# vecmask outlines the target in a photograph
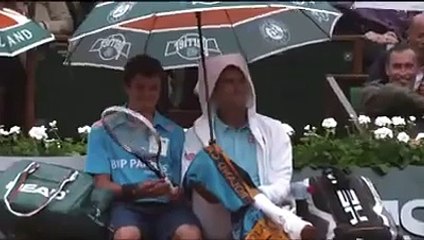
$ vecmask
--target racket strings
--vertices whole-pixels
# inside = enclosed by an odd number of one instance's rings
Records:
[[[142,156],[149,159],[157,155],[151,150],[156,148],[157,143],[155,142],[155,138],[148,127],[141,121],[130,115],[122,112],[111,112],[104,116],[103,117],[103,122],[109,130],[115,137],[115,138],[121,145]]]
[[[126,151],[135,156],[160,178],[166,178],[166,175],[161,167],[160,156],[162,148],[161,140],[156,130],[148,119],[138,113],[126,108],[117,106],[112,106],[103,111],[102,116],[102,120],[105,130],[115,143],[120,146]]]

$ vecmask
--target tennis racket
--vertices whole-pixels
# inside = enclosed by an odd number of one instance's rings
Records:
[[[104,110],[101,115],[101,122],[108,134],[116,144],[120,146],[126,151],[144,163],[147,167],[150,170],[159,178],[163,178],[169,183],[172,188],[172,191],[177,190],[163,171],[160,161],[160,157],[162,149],[162,143],[159,134],[153,126],[152,123],[141,114],[124,107],[118,106],[113,106]]]

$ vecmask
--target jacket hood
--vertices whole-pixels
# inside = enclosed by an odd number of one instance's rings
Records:
[[[203,68],[202,64],[199,65],[198,76],[198,80],[194,91],[198,94],[202,112],[202,116],[207,116],[207,101],[211,96],[220,75],[226,67],[230,66],[234,66],[239,68],[243,73],[251,88],[251,93],[252,95],[248,101],[247,105],[248,111],[249,116],[256,113],[256,96],[254,87],[249,71],[247,63],[244,58],[241,54],[236,53],[234,54],[229,54],[216,56],[205,59],[205,64],[207,72],[208,90],[208,95],[206,98],[205,89],[205,83],[203,75]],[[214,109],[211,110],[214,112]]]

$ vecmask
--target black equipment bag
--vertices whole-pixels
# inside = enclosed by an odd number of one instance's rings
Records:
[[[296,207],[298,215],[310,222],[318,229],[320,239],[347,240],[388,240],[400,238],[395,222],[389,212],[385,209],[378,193],[371,181],[367,178],[362,176],[357,176],[335,168],[330,168],[323,170],[322,175],[308,178],[301,182],[292,183],[292,192],[296,201]]]

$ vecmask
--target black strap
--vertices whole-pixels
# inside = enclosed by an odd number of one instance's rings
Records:
[[[223,153],[222,149],[216,144],[213,144],[205,148],[206,151],[216,165],[220,173],[224,178],[230,187],[231,186],[240,199],[241,199],[247,203],[252,203],[253,199],[252,193],[256,188],[248,174]]]

